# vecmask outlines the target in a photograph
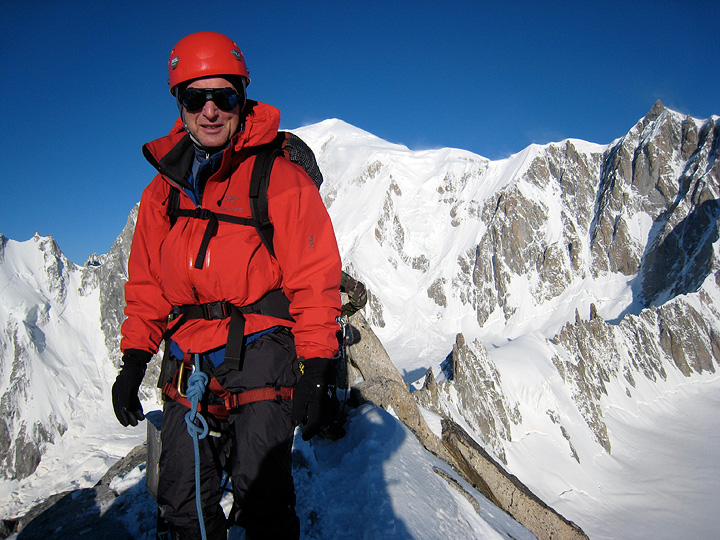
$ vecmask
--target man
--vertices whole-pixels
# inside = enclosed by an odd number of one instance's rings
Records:
[[[115,414],[123,425],[135,425],[144,418],[137,393],[150,358],[167,337],[165,371],[171,365],[171,382],[166,382],[158,501],[162,515],[170,524],[175,539],[200,539],[199,517],[196,510],[193,442],[184,420],[190,404],[185,395],[188,374],[197,359],[211,380],[199,406],[211,434],[199,441],[202,512],[208,539],[227,538],[227,527],[235,523],[246,528],[246,539],[296,539],[300,537],[290,459],[294,424],[303,423],[303,438],[308,439],[332,421],[333,358],[337,352],[337,317],[340,313],[340,258],[331,222],[314,183],[301,168],[282,156],[275,159],[267,190],[268,211],[274,230],[272,256],[251,223],[250,178],[258,148],[276,139],[280,116],[274,107],[246,99],[248,71],[239,47],[225,35],[203,31],[182,38],[171,52],[169,62],[169,84],[181,115],[169,135],[143,146],[144,154],[159,172],[142,195],[128,266],[125,319],[122,328],[123,366],[112,389]],[[234,504],[228,524],[220,506],[222,470],[231,475]],[[173,218],[169,211],[171,196],[179,196],[179,209]]]

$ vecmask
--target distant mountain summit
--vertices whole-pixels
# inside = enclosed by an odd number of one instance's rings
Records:
[[[423,367],[438,361],[439,353],[451,348],[459,318],[465,321],[471,309],[478,326],[466,329],[492,341],[509,339],[530,328],[541,328],[548,338],[574,318],[575,308],[587,314],[592,303],[602,317],[611,320],[698,288],[711,272],[718,184],[718,117],[703,121],[680,115],[659,103],[624,136],[605,146],[572,139],[542,146],[534,145],[504,160],[492,161],[462,150],[444,149],[416,152],[383,141],[334,119],[296,131],[314,147],[327,180],[322,191],[336,227],[344,260],[370,281],[380,304],[371,311],[382,335],[392,342],[402,320],[415,319],[427,337],[407,354],[421,358]],[[573,304],[563,311],[556,307],[559,299]],[[604,282],[611,280],[621,290],[608,291]]]
[[[320,191],[332,217],[346,269],[366,282],[370,297],[364,314],[423,405],[440,414],[453,417],[513,473],[593,535],[583,518],[589,496],[605,501],[590,470],[626,442],[609,424],[614,410],[630,410],[653,393],[672,393],[690,381],[707,383],[720,362],[720,270],[718,238],[720,211],[720,129],[717,116],[701,121],[666,108],[659,101],[629,132],[606,146],[573,139],[545,145],[534,145],[496,162],[460,149],[409,150],[335,119],[294,130],[315,150],[325,181]],[[126,266],[136,215],[135,208],[110,252],[79,268],[68,261],[49,237],[19,243],[0,236],[0,472],[9,480],[33,476],[44,454],[72,425],[90,425],[98,414],[110,415],[109,390],[117,370]],[[565,471],[561,482],[527,459],[534,451]],[[628,471],[601,470],[606,482],[621,481]],[[146,377],[146,394],[154,396],[153,375]]]

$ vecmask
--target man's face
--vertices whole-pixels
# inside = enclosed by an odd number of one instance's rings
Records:
[[[225,146],[230,139],[235,133],[240,123],[240,103],[230,111],[222,111],[212,100],[208,100],[199,111],[191,112],[186,109],[184,111],[184,118],[187,129],[203,146],[212,148]],[[188,87],[204,89],[209,88],[235,88],[228,80],[223,77],[201,79],[193,81]]]

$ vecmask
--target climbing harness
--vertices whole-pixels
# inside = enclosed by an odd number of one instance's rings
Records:
[[[279,386],[260,388],[233,393],[224,388],[215,377],[210,378],[206,375],[205,387],[221,399],[223,403],[203,405],[204,411],[219,419],[227,419],[231,410],[250,403],[261,401],[272,401],[293,400],[294,387],[287,387]],[[184,382],[184,374],[189,369],[183,362],[172,380],[164,384],[162,392],[171,399],[185,406],[197,411],[198,405],[191,402],[191,386],[193,382],[193,376],[198,369],[193,368],[193,373],[187,380],[187,389],[183,392]]]
[[[199,441],[208,435],[209,429],[207,422],[203,416],[198,412],[198,405],[205,391],[208,381],[208,375],[201,371],[200,358],[200,354],[194,354],[194,360],[195,362],[193,372],[188,381],[187,396],[191,404],[191,409],[185,416],[185,421],[187,425],[187,429],[193,441],[195,464],[195,490],[196,506],[201,534],[202,540],[206,540],[206,533],[202,509],[200,475],[200,466]]]

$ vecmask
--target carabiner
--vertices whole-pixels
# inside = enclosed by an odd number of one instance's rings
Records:
[[[185,365],[183,361],[178,371],[177,380],[176,384],[179,395],[184,398],[187,398],[187,394],[182,390],[182,383],[183,375],[185,371]],[[191,370],[190,377],[195,371],[195,365],[191,365]]]

